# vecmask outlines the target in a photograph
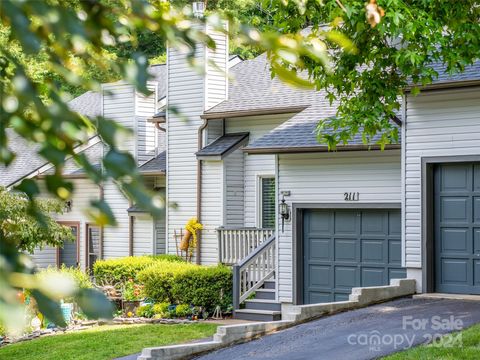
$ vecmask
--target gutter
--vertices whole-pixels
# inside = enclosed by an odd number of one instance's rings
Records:
[[[330,150],[325,146],[295,147],[278,147],[256,148],[244,148],[243,151],[248,154],[277,154],[281,153],[285,154],[292,153],[311,153],[318,152],[322,153],[331,152],[359,151],[377,150],[381,150],[381,147],[378,145],[364,146],[366,145],[351,145],[347,146],[339,146],[334,150]],[[384,150],[393,150],[402,148],[400,144],[394,144],[390,145],[386,145]]]
[[[291,113],[297,113],[303,111],[311,105],[303,105],[301,106],[284,107],[276,108],[257,109],[220,112],[205,113],[199,116],[203,119],[219,119],[223,118],[244,117],[258,115],[271,115]]]
[[[422,91],[436,90],[441,89],[460,88],[465,87],[476,86],[480,85],[480,80],[465,80],[461,81],[450,81],[430,84],[425,86],[421,86],[409,85],[405,88],[405,92],[408,93],[410,92],[412,88],[417,87]]]

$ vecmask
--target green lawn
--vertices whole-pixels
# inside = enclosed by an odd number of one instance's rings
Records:
[[[480,359],[480,324],[471,327],[461,332],[461,343],[463,346],[456,345],[451,347],[447,347],[438,345],[425,345],[416,347],[403,352],[394,354],[385,358],[387,360],[459,360],[475,360]],[[455,340],[457,333],[450,337],[443,338],[446,344],[451,340]]]
[[[0,348],[0,359],[11,359],[20,360],[24,359],[47,360],[92,360],[111,359],[140,352],[144,347],[148,347],[180,343],[211,336],[216,332],[217,325],[209,323],[194,323],[196,324],[168,325],[114,325],[102,326],[83,331],[46,337],[10,345]]]

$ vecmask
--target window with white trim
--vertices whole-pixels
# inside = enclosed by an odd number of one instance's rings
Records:
[[[260,177],[259,187],[259,206],[260,214],[259,218],[260,222],[260,227],[265,228],[274,228],[275,226],[276,203],[275,202],[275,177]]]

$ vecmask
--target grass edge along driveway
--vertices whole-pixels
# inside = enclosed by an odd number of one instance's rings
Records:
[[[31,360],[74,360],[107,360],[140,352],[144,347],[150,347],[183,343],[198,339],[210,337],[216,332],[217,324],[207,323],[196,323],[192,324],[171,324],[121,325],[105,325],[86,330],[57,335],[49,336],[5,346],[0,349],[0,359]]]
[[[431,344],[417,346],[405,351],[399,352],[383,358],[383,360],[435,360],[439,359],[446,360],[456,360],[460,359],[465,360],[475,360],[480,359],[480,324],[476,324],[462,331],[444,335],[441,340],[438,339]]]

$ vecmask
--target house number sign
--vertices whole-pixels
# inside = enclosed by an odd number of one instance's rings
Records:
[[[359,201],[359,192],[345,192],[344,195],[344,200],[347,201]]]

